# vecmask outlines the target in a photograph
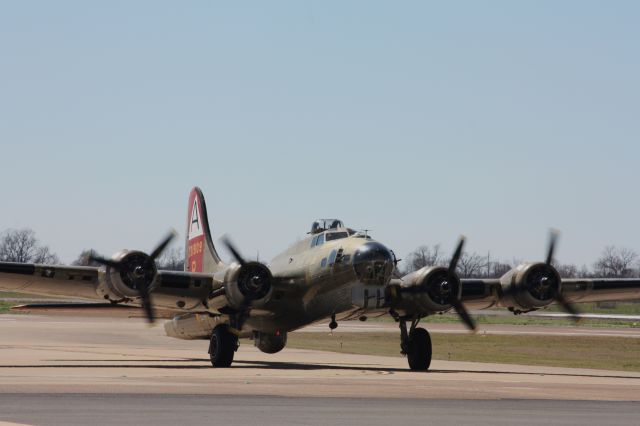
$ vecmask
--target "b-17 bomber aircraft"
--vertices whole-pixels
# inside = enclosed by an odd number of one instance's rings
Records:
[[[552,236],[545,261],[520,264],[498,279],[460,279],[455,271],[463,249],[464,239],[460,239],[448,267],[426,267],[401,277],[395,277],[397,259],[391,250],[365,233],[348,228],[338,219],[314,221],[308,236],[278,255],[268,264],[247,260],[227,238],[222,240],[235,260],[228,264],[222,261],[213,244],[204,197],[199,188],[194,188],[189,196],[184,272],[157,270],[156,260],[172,239],[172,233],[150,255],[140,251],[123,250],[108,259],[96,255],[92,257],[101,267],[77,267],[11,263],[0,263],[0,289],[42,295],[97,300],[96,309],[103,306],[143,308],[145,316],[153,323],[161,311],[171,319],[164,324],[167,335],[175,338],[208,340],[212,367],[229,367],[239,346],[238,337],[250,337],[262,352],[274,354],[286,347],[288,333],[318,321],[330,319],[330,329],[337,327],[337,321],[390,315],[400,326],[401,352],[406,355],[411,370],[429,370],[432,353],[431,339],[427,330],[417,326],[422,318],[454,309],[469,330],[476,330],[476,325],[466,308],[505,307],[517,314],[558,304],[577,319],[573,303],[640,298],[640,279],[562,279],[552,264],[556,238]],[[91,304],[65,304],[66,309],[87,309]]]

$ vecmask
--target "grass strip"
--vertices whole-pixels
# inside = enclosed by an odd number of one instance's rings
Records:
[[[578,368],[589,368],[640,372],[640,338],[585,336],[556,336],[457,334],[435,333],[431,335],[433,347],[433,358],[440,360],[484,362]],[[346,333],[334,332],[333,335],[322,333],[294,332],[289,335],[287,347],[346,353],[391,356],[400,356],[399,335],[388,333]]]
[[[578,326],[595,327],[635,328],[640,327],[640,321],[635,321],[611,319],[582,319],[577,325],[572,319],[554,318],[545,318],[522,315],[488,315],[476,314],[472,316],[476,322],[481,325],[490,325],[494,324],[507,325],[517,325],[550,326],[559,327],[563,326],[572,327]],[[446,314],[429,316],[423,320],[425,324],[432,323],[459,323],[460,320],[456,313],[444,313]],[[396,322],[389,315],[377,318],[370,318],[368,322]]]

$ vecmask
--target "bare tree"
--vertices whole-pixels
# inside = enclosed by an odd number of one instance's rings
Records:
[[[596,274],[606,277],[626,277],[632,275],[632,266],[638,258],[637,252],[627,248],[617,248],[614,246],[606,246],[600,258],[594,263],[594,267]]]
[[[457,268],[458,273],[461,278],[465,278],[480,277],[482,273],[487,267],[487,257],[478,254],[474,252],[475,253],[463,253],[458,263]]]
[[[562,264],[554,262],[552,266],[558,271],[561,278],[567,278],[578,277],[578,266],[571,264]]]
[[[12,229],[5,231],[0,238],[0,261],[9,262],[49,264],[55,264],[59,263],[58,257],[45,245],[41,245],[36,238],[33,230],[25,228],[20,230]]]
[[[406,273],[412,272],[420,269],[426,266],[432,266],[444,264],[446,260],[442,255],[440,243],[432,246],[428,246],[424,245],[417,248],[407,256],[407,268]]]
[[[488,269],[487,278],[499,278],[514,267],[510,263],[499,261],[494,261],[490,263]]]
[[[586,265],[582,265],[578,272],[577,273],[577,278],[588,278],[593,276],[593,274]]]
[[[171,248],[173,249],[166,250],[162,256],[158,260],[157,264],[159,269],[163,270],[184,271],[184,265],[185,261],[184,250],[181,248]]]

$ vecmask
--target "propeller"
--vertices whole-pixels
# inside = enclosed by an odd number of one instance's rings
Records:
[[[247,263],[246,262],[239,252],[235,246],[227,236],[222,237],[222,241],[225,246],[231,253],[234,259],[242,266],[243,266]]]
[[[133,252],[126,255],[120,260],[107,259],[92,252],[88,259],[114,269],[120,273],[122,277],[130,286],[138,291],[147,320],[152,324],[155,320],[155,316],[150,293],[150,287],[154,280],[157,273],[156,261],[169,244],[176,237],[176,232],[172,230],[165,237],[149,255],[142,252]]]
[[[477,331],[477,327],[475,322],[460,299],[458,292],[452,292],[452,296],[450,302],[453,307],[454,308],[464,324],[472,331]],[[452,257],[447,272],[447,281],[453,281],[458,280],[456,273],[457,265],[462,255],[465,240],[464,236],[461,236],[453,256]]]
[[[226,235],[221,240],[224,246],[228,249],[235,261],[240,264],[241,270],[238,278],[240,290],[244,297],[244,299],[236,314],[231,316],[231,326],[238,334],[241,330],[248,317],[254,300],[259,299],[265,296],[271,287],[271,274],[267,267],[257,262],[247,262],[236,247]]]
[[[559,305],[569,314],[570,314],[572,319],[576,322],[580,321],[579,311],[562,295],[561,291],[559,291],[560,287],[558,287],[554,295],[554,301]],[[552,265],[555,248],[559,235],[559,231],[553,229],[550,231],[548,251],[545,264],[550,267],[554,267]]]

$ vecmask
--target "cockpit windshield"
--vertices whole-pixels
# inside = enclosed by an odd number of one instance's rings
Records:
[[[315,234],[328,230],[333,229],[338,229],[345,228],[341,220],[335,219],[319,219],[313,223],[310,233]]]
[[[349,236],[348,232],[344,231],[340,232],[329,232],[325,234],[326,236],[326,241],[330,241],[339,239],[346,238]]]

